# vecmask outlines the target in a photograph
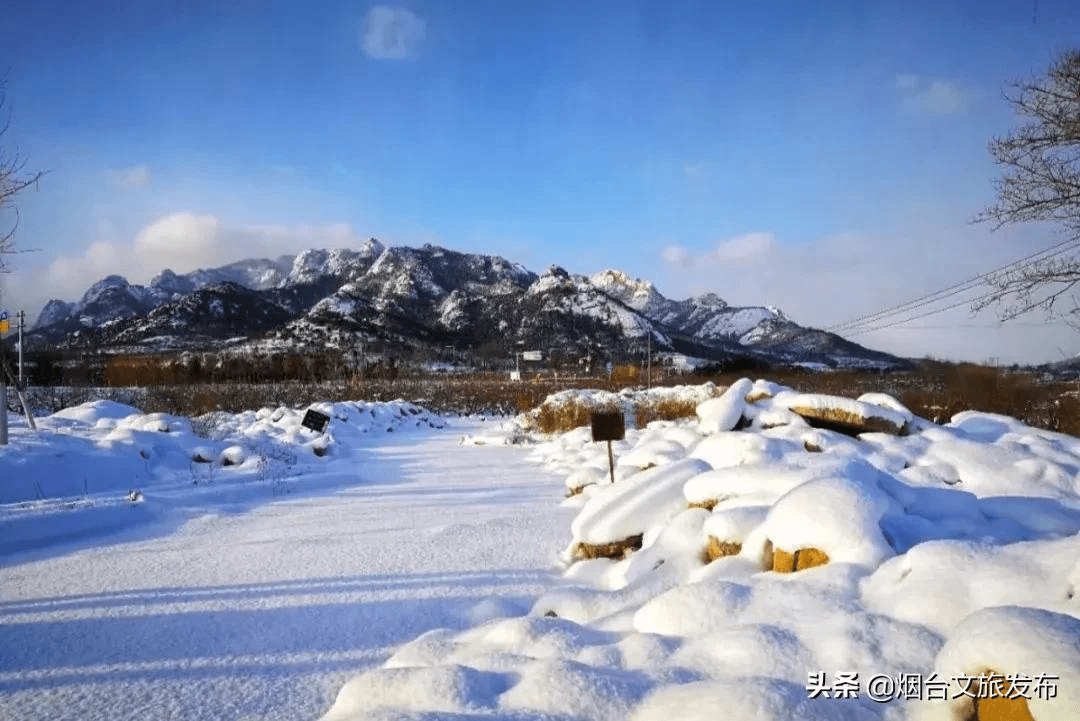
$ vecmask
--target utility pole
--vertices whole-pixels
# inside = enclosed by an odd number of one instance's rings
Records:
[[[23,333],[25,322],[25,311],[20,309],[19,313],[18,336],[18,381],[17,385],[20,390],[25,390],[23,358]]]
[[[0,446],[6,446],[8,443],[8,429],[7,406],[7,388],[6,379],[0,378]]]
[[[7,387],[9,383],[14,385],[15,391],[30,429],[36,431],[37,429],[36,423],[23,391],[21,383],[12,372],[7,362],[6,347],[0,342],[0,446],[8,444],[8,404]]]
[[[6,349],[2,342],[0,342],[0,446],[6,446],[8,443],[8,410],[6,366]]]
[[[647,388],[651,390],[651,330],[647,336]]]

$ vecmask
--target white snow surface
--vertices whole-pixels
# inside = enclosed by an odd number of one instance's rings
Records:
[[[139,413],[132,407],[101,401],[40,419],[38,434],[14,422],[9,446],[0,447],[0,477],[7,493],[40,485],[50,497],[0,504],[0,719],[312,719],[324,714],[347,679],[387,660],[398,645],[432,628],[461,629],[492,618],[525,614],[538,594],[558,581],[553,567],[573,511],[560,507],[561,479],[524,461],[528,449],[460,447],[460,437],[485,425],[478,419],[443,419],[410,403],[315,403],[332,418],[326,435],[299,427],[304,409],[279,408],[198,419],[211,437],[193,436],[190,419]],[[144,467],[139,449],[151,449],[151,478],[138,484],[142,497],[133,503],[125,494]],[[321,442],[334,450],[320,457],[310,450]],[[90,495],[83,496],[83,475],[90,477]],[[192,464],[195,452],[212,462]],[[79,495],[56,497],[70,487]],[[247,459],[223,466],[223,458]]]
[[[876,676],[930,678],[935,673],[949,681],[985,671],[1054,678],[1054,699],[1033,695],[1028,706],[1037,721],[1071,718],[1080,684],[1080,600],[1080,503],[1076,488],[1080,441],[986,414],[964,413],[943,427],[915,417],[896,400],[878,393],[855,400],[807,397],[767,383],[742,381],[720,397],[702,402],[696,419],[651,424],[616,444],[616,482],[606,480],[606,446],[592,443],[585,427],[537,445],[535,460],[566,475],[566,486],[586,488],[563,504],[578,509],[568,545],[613,543],[641,533],[641,548],[621,558],[574,561],[564,552],[566,584],[539,597],[527,620],[495,620],[467,632],[434,631],[403,647],[387,667],[455,671],[453,688],[478,687],[472,703],[416,705],[421,683],[409,705],[372,700],[377,676],[369,676],[363,697],[347,687],[327,719],[390,718],[407,707],[419,719],[454,713],[466,718],[685,719],[945,720],[962,701],[920,701],[914,692],[897,693],[885,703],[871,700],[867,683]],[[854,437],[811,426],[787,410],[795,401],[838,408],[907,425],[907,436],[867,433]],[[787,574],[764,570],[763,556],[769,546],[789,552],[812,547],[829,556],[824,565]],[[841,674],[859,674],[857,697],[810,696],[811,673],[833,681]],[[707,563],[702,554],[709,536],[741,546],[741,553]],[[751,390],[768,391],[770,397],[744,402]],[[461,668],[479,671],[484,683],[466,676]],[[598,400],[595,393],[580,392],[578,398]]]
[[[811,427],[787,410],[795,393],[768,383],[744,381],[718,399],[714,388],[679,391],[703,402],[697,418],[653,423],[615,443],[615,483],[607,475],[607,447],[583,428],[539,442],[522,433],[524,419],[504,424],[438,417],[408,404],[315,404],[334,418],[326,435],[299,428],[300,408],[189,419],[142,414],[108,402],[84,406],[45,418],[37,435],[16,423],[12,445],[0,451],[2,477],[72,477],[54,487],[77,489],[73,497],[11,500],[0,512],[0,718],[113,719],[460,719],[668,721],[674,719],[941,721],[963,717],[959,681],[986,672],[1050,680],[1054,694],[1031,687],[1028,708],[1036,721],[1075,719],[1080,696],[1080,439],[1027,427],[1011,418],[967,411],[942,426],[917,418],[889,396],[863,396],[855,407],[864,415],[903,419],[909,435],[845,434]],[[906,684],[882,701],[871,699],[870,680],[880,678],[943,679],[952,698],[924,701]],[[826,564],[790,573],[765,570],[768,551],[812,549],[828,555]],[[614,543],[639,534],[641,547],[620,557],[574,560],[577,545]],[[117,479],[83,498],[78,474],[99,464]],[[710,562],[703,553],[711,536],[742,549]],[[152,473],[134,502],[124,496],[139,466]],[[598,401],[613,401],[594,391],[563,394]],[[24,495],[38,490],[32,481],[12,484]],[[744,401],[748,390],[768,390],[770,397]],[[581,494],[562,501],[566,487],[583,487]]]

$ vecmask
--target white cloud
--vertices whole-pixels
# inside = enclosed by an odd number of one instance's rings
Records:
[[[676,245],[668,245],[662,249],[662,257],[664,262],[669,265],[684,268],[688,268],[693,259],[693,254],[683,247]]]
[[[710,251],[695,252],[676,244],[670,244],[664,247],[661,253],[664,263],[670,267],[688,270],[695,270],[745,267],[764,260],[775,253],[777,245],[775,236],[768,232],[754,232],[722,240]]]
[[[734,306],[777,306],[797,323],[823,329],[889,308],[944,288],[1045,247],[1047,238],[1029,229],[1005,229],[995,232],[974,225],[910,227],[896,237],[857,235],[834,235],[803,243],[780,242],[771,232],[754,233],[726,240],[711,248],[696,250],[670,244],[660,250],[662,263],[650,278],[667,295],[676,299],[711,291]],[[1080,335],[1059,323],[1045,323],[1041,314],[1000,325],[992,308],[973,316],[967,301],[981,292],[977,290],[947,298],[947,302],[922,306],[909,313],[888,318],[891,322],[954,303],[960,304],[954,309],[860,335],[850,334],[850,339],[864,346],[911,357],[931,356],[980,362],[995,357],[1005,363],[1044,362],[1080,352]]]
[[[152,171],[148,164],[145,163],[114,171],[111,174],[114,181],[120,188],[125,189],[143,188],[149,186],[152,180]]]
[[[772,233],[756,232],[728,239],[719,243],[713,253],[715,257],[722,265],[733,266],[745,266],[762,260],[771,255],[776,246],[776,239]]]
[[[358,246],[362,240],[345,224],[314,226],[253,225],[230,227],[214,216],[180,212],[162,217],[140,230],[130,242],[100,241],[90,244],[81,256],[60,256],[38,269],[29,268],[8,277],[8,297],[18,297],[22,307],[33,313],[51,298],[78,300],[91,284],[108,275],[117,274],[126,277],[130,282],[144,284],[166,267],[180,273],[202,268],[214,267],[250,257],[276,257],[310,248],[333,248]]]
[[[158,220],[143,229],[136,235],[131,248],[133,255],[141,261],[154,259],[169,260],[163,267],[185,268],[213,258],[229,251],[225,243],[219,242],[220,222],[213,216],[202,216],[189,213],[174,213]]]
[[[360,42],[362,50],[368,57],[376,59],[402,59],[415,55],[423,44],[425,33],[425,22],[419,17],[407,9],[380,5],[371,8],[366,15],[360,32]]]
[[[895,85],[900,94],[901,107],[907,112],[939,116],[963,113],[970,108],[974,99],[972,93],[964,90],[954,83],[946,80],[922,78],[911,74],[903,74],[896,77]]]

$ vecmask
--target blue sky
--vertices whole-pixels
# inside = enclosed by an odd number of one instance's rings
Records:
[[[924,3],[918,2],[411,2],[407,3],[204,1],[58,3],[15,0],[0,20],[0,65],[7,67],[13,138],[33,167],[51,171],[36,190],[20,198],[19,246],[42,251],[17,257],[3,301],[35,311],[47,297],[73,298],[108,271],[144,283],[165,265],[181,272],[254,255],[271,256],[305,247],[350,244],[372,235],[395,244],[437,243],[453,249],[497,253],[539,271],[553,262],[583,274],[614,266],[651,280],[672,298],[709,291],[737,304],[776,304],[800,323],[826,327],[930,292],[1057,242],[1049,227],[994,232],[969,220],[992,200],[995,171],[985,145],[1016,122],[1000,93],[1009,81],[1044,72],[1055,55],[1080,37],[1080,11],[1072,1]],[[1042,360],[1080,352],[1078,333],[1037,317],[999,328],[991,311],[972,318],[964,308],[920,322],[858,337],[859,342],[895,352],[971,359]]]

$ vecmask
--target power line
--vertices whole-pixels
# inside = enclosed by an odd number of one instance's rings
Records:
[[[848,333],[848,338],[889,328],[960,307],[966,305],[984,300],[993,297],[997,291],[991,291],[982,295],[971,298],[940,308],[933,309],[910,317],[874,326],[858,329]]]
[[[972,323],[938,324],[906,325],[899,330],[944,330],[962,328],[1000,328],[1004,326],[1005,322],[997,322],[993,323]],[[1031,322],[1009,321],[1007,326],[1014,327],[1047,327],[1047,322]]]
[[[834,332],[844,328],[871,324],[876,320],[901,313],[959,294],[976,286],[994,274],[1038,260],[1045,260],[1069,251],[1080,245],[1080,238],[1073,238],[1027,256],[948,287],[868,315],[861,316],[857,318],[831,327],[826,330]]]
[[[993,292],[984,295],[960,301],[941,308],[935,308],[913,316],[873,326],[869,326],[862,328],[858,328],[845,334],[849,337],[852,337],[881,330],[957,308],[964,305],[969,305],[975,302],[986,299],[992,296]]]
[[[831,332],[844,332],[849,333],[862,332],[863,326],[875,326],[882,320],[942,301],[973,289],[982,284],[990,277],[1004,271],[1018,269],[1037,262],[1049,259],[1080,248],[1080,238],[1072,238],[1049,247],[1009,263],[934,292],[918,297],[903,303],[832,326],[826,329]],[[989,298],[992,292],[967,302],[972,302]],[[957,307],[960,303],[941,310]]]

